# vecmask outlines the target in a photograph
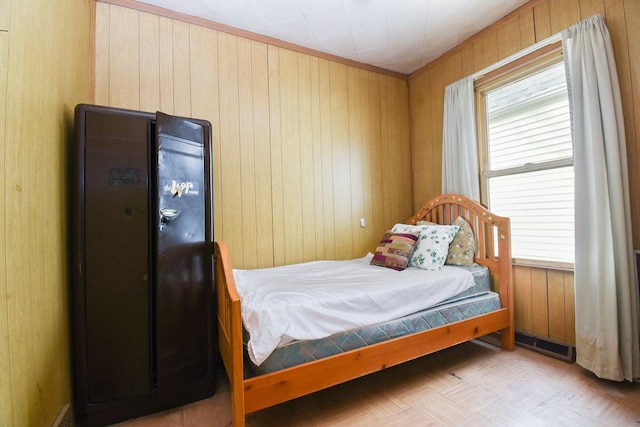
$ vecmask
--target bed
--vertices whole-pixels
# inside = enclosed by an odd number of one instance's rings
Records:
[[[366,345],[291,366],[263,371],[251,371],[247,365],[251,364],[246,353],[246,332],[243,327],[241,302],[228,250],[224,242],[219,241],[214,244],[219,349],[222,361],[231,385],[232,421],[234,426],[243,426],[247,414],[393,366],[481,336],[498,333],[503,350],[514,350],[514,323],[509,219],[493,214],[480,205],[461,195],[445,194],[428,201],[415,215],[403,222],[412,225],[425,221],[442,225],[452,224],[460,217],[465,219],[472,229],[476,244],[473,263],[487,267],[491,286],[499,302],[497,306],[478,314],[471,311],[461,318],[404,335],[395,336]]]

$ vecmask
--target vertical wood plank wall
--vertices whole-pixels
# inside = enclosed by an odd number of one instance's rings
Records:
[[[0,426],[51,426],[62,408],[72,400],[69,331],[69,296],[67,242],[67,202],[68,152],[72,137],[73,111],[76,104],[90,100],[91,1],[63,0],[1,0],[0,5],[0,179],[0,198],[2,205],[0,212]]]
[[[236,268],[254,268],[320,259],[342,259],[363,256],[373,249],[384,231],[412,214],[411,174],[408,85],[406,80],[350,66],[173,19],[98,1],[96,13],[95,103],[117,107],[155,111],[207,119],[213,123],[215,238],[226,241]],[[361,216],[368,222],[364,229],[358,224]]]
[[[479,33],[412,75],[409,81],[410,97],[414,209],[421,202],[441,192],[442,115],[445,86],[480,70],[516,52],[548,37],[575,23],[596,13],[604,15],[612,38],[621,87],[627,144],[634,241],[634,247],[640,247],[640,190],[639,163],[640,145],[636,136],[640,130],[640,67],[640,3],[636,0],[533,0],[497,23]],[[516,325],[518,329],[563,342],[573,343],[573,300],[570,273],[524,267],[515,267]]]

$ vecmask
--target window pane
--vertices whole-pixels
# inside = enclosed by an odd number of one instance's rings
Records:
[[[528,163],[540,163],[568,158],[572,158],[572,143],[570,125],[569,107],[563,63],[559,63],[555,66],[503,87],[487,94],[487,122],[489,138],[488,150],[489,156],[489,170],[493,171],[522,166]]]
[[[498,177],[489,179],[490,209],[497,214],[511,218],[512,252],[513,258],[573,263],[574,259],[574,182],[573,166]]]

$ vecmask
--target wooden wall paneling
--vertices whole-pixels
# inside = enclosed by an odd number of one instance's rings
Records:
[[[514,17],[496,29],[496,34],[498,42],[498,59],[504,59],[521,50],[520,33],[520,21],[519,17]]]
[[[283,191],[284,211],[285,264],[302,262],[304,245],[300,235],[303,223],[302,213],[300,151],[300,121],[297,53],[286,49],[280,49],[279,54],[280,78],[280,95],[282,142]]]
[[[0,139],[3,211],[0,224],[2,277],[0,281],[0,340],[3,348],[0,352],[0,397],[7,400],[0,405],[0,425],[50,425],[64,403],[71,402],[68,337],[68,295],[66,237],[66,157],[73,109],[77,103],[89,101],[89,74],[90,5],[71,7],[70,1],[33,3],[11,2],[10,32],[0,31],[0,99],[2,103]]]
[[[431,86],[433,103],[431,113],[432,141],[432,156],[433,162],[430,166],[432,169],[432,183],[431,188],[432,194],[428,195],[429,198],[438,195],[442,192],[442,141],[443,127],[444,105],[444,94],[445,86],[443,80],[443,68],[442,63],[438,63],[432,70]]]
[[[482,39],[482,55],[484,67],[487,67],[495,63],[500,59],[498,51],[499,47],[498,42],[497,31],[493,30],[484,35]]]
[[[45,423],[71,398],[69,377],[70,359],[68,351],[50,351],[69,341],[68,322],[68,287],[66,250],[67,232],[67,199],[65,189],[68,182],[66,160],[69,135],[78,88],[82,88],[84,93],[88,95],[88,67],[89,43],[78,41],[88,34],[89,22],[79,36],[77,29],[66,24],[56,29],[58,42],[63,46],[59,49],[48,48],[53,45],[52,38],[45,36],[49,31],[44,31],[44,60],[51,67],[41,67],[36,93],[43,94],[35,116],[42,118],[57,110],[56,120],[42,120],[33,142],[38,148],[31,158],[32,166],[29,179],[35,190],[31,193],[29,219],[32,223],[30,242],[40,242],[29,246],[30,260],[40,260],[31,264],[34,295],[31,305],[39,308],[34,330],[31,337],[35,353],[30,361],[30,369],[37,379],[34,388],[42,381],[38,394],[59,396],[43,399],[37,409],[34,419]],[[66,6],[56,1],[48,4],[39,11],[46,16],[61,16]],[[82,22],[90,8],[82,7],[67,14],[67,22]],[[51,31],[50,24],[45,24],[46,29]],[[54,365],[58,369],[50,370]]]
[[[239,196],[241,201],[241,211],[237,212],[241,218],[242,228],[243,268],[251,269],[257,267],[257,254],[256,193],[256,179],[255,168],[256,162],[255,151],[253,113],[253,90],[251,41],[247,39],[237,38],[238,72],[238,121],[239,125],[240,175],[241,192]]]
[[[604,0],[579,0],[579,5],[580,15],[581,19],[585,19],[592,16],[596,14],[602,14],[604,17],[605,13]]]
[[[331,62],[329,67],[330,71],[330,78],[332,155],[331,166],[333,170],[334,182],[333,190],[335,231],[336,235],[335,244],[337,259],[347,259],[353,257],[353,228],[351,223],[352,213],[350,162],[349,124],[348,84],[347,65]]]
[[[569,26],[580,21],[580,15],[579,0],[573,0],[553,1],[549,0],[549,9],[551,29],[551,34],[556,34]]]
[[[461,69],[462,77],[470,76],[476,71],[474,63],[474,55],[473,44],[467,44],[462,48],[461,52]]]
[[[38,55],[28,44],[42,46],[43,40],[37,36],[42,33],[31,26],[38,21],[35,11],[19,10],[20,14],[12,13],[13,18],[19,17],[23,26],[21,34],[14,24],[10,37],[7,103],[13,107],[7,110],[4,181],[5,195],[3,208],[5,212],[5,240],[10,250],[6,250],[6,271],[7,291],[11,298],[6,311],[9,327],[11,374],[11,384],[14,419],[13,425],[31,425],[37,417],[29,403],[37,401],[37,373],[31,369],[31,364],[35,365],[34,355],[38,348],[34,346],[32,335],[35,330],[35,324],[40,320],[39,313],[33,316],[31,303],[35,301],[36,286],[32,282],[32,264],[29,241],[31,226],[29,212],[35,213],[29,207],[30,201],[39,202],[30,198],[29,192],[36,183],[29,183],[29,172],[34,166],[31,161],[31,154],[36,151],[36,146],[21,142],[26,141],[38,142],[40,131],[38,127],[28,126],[23,117],[29,117],[36,122],[46,119],[40,115],[38,103],[43,101],[42,95],[36,91],[43,72]],[[32,102],[19,102],[18,97],[22,97]],[[29,31],[35,32],[32,39],[26,36]],[[20,57],[15,56],[16,51],[23,51]],[[30,76],[29,80],[17,76]],[[22,360],[29,363],[16,363]],[[20,62],[11,62],[15,59]]]
[[[574,272],[563,272],[563,279],[565,302],[564,320],[565,330],[565,343],[567,343],[575,345],[576,340],[575,337],[575,297]]]
[[[382,197],[383,181],[382,169],[383,157],[382,153],[381,122],[380,83],[380,76],[370,71],[367,75],[366,85],[369,98],[368,109],[368,127],[371,137],[367,139],[368,149],[370,156],[370,173],[366,181],[370,183],[370,200],[369,198],[370,211],[367,228],[368,228],[369,247],[371,251],[374,251],[382,235],[387,229],[388,225],[384,222],[384,201]]]
[[[317,260],[316,241],[316,219],[315,200],[314,152],[312,103],[311,90],[311,61],[309,55],[297,53],[299,104],[298,110],[300,115],[299,123],[300,169],[302,224],[303,261]]]
[[[160,111],[169,114],[174,114],[174,60],[173,56],[174,52],[173,45],[173,20],[165,17],[159,17],[159,56],[160,60],[159,65]]]
[[[190,58],[199,65],[190,68],[191,95],[192,111],[194,117],[210,120],[212,127],[212,173],[214,225],[214,240],[222,237],[222,227],[224,218],[222,214],[220,130],[220,114],[219,109],[217,32],[200,26],[192,25],[190,29],[191,36],[190,51]],[[159,107],[159,65],[148,69],[149,79],[155,81],[154,85],[149,85],[149,96],[141,96],[141,105],[148,105],[147,111],[153,111]],[[147,92],[141,90],[141,94]]]
[[[269,105],[269,77],[267,44],[252,41],[252,60],[253,116],[255,155],[256,200],[257,252],[257,268],[273,266],[273,239],[271,185],[271,153]]]
[[[109,72],[110,44],[110,20],[111,16],[110,12],[112,6],[106,3],[95,2],[96,12],[95,35],[95,50],[101,54],[95,54],[94,75],[93,99],[95,103],[102,105],[110,105],[110,85],[111,77]]]
[[[321,122],[320,129],[322,152],[323,184],[323,208],[325,252],[326,259],[336,259],[336,249],[334,185],[332,136],[331,89],[330,62],[324,59],[319,59],[320,115]]]
[[[459,51],[449,56],[444,60],[443,68],[443,83],[445,88],[450,84],[459,81],[463,77],[462,70],[461,53]]]
[[[359,100],[363,108],[360,117],[361,134],[362,176],[362,184],[363,198],[362,202],[363,216],[366,221],[366,227],[362,230],[363,234],[363,244],[366,251],[373,252],[375,248],[371,237],[373,228],[373,177],[374,173],[372,163],[372,152],[373,134],[371,126],[371,118],[370,105],[371,101],[370,92],[370,81],[369,74],[364,70],[359,70],[360,88]]]
[[[473,52],[474,62],[474,72],[479,71],[491,64],[485,64],[485,58],[483,52],[483,42],[482,38],[478,37],[471,42]]]
[[[192,117],[191,106],[191,89],[190,76],[192,63],[197,63],[197,58],[190,58],[190,24],[179,21],[173,21],[172,31],[173,83],[173,95],[174,103],[173,114],[186,117]],[[141,45],[143,49],[145,45]]]
[[[319,63],[318,57],[310,56],[310,70],[311,110],[312,114],[311,119],[313,154],[314,200],[315,226],[316,256],[320,259],[325,259],[325,215],[323,196],[324,189],[323,168],[323,155],[322,132],[320,76]]]
[[[273,219],[273,262],[275,266],[281,265],[285,264],[285,244],[284,231],[285,227],[284,218],[283,179],[283,165],[281,115],[280,94],[280,83],[279,48],[270,45],[267,52],[268,58],[269,86],[270,137],[271,147],[271,171],[272,175],[271,182],[272,211]],[[221,81],[222,85],[227,82]]]
[[[439,163],[438,159],[435,158],[435,152],[434,143],[437,143],[437,139],[433,139],[438,129],[438,124],[434,122],[435,114],[434,109],[438,108],[438,104],[435,92],[430,89],[433,88],[434,75],[437,71],[432,69],[425,73],[425,80],[423,86],[427,93],[425,96],[424,111],[422,119],[425,125],[425,132],[423,137],[421,143],[425,146],[424,151],[424,160],[432,164],[427,168],[416,168],[414,165],[414,173],[422,169],[420,176],[425,187],[424,192],[418,196],[414,210],[419,209],[428,200],[442,192],[440,184],[442,178],[438,179],[436,170],[431,165]]]
[[[0,382],[0,424],[10,424],[13,419],[12,400],[12,384],[8,314],[9,310],[7,275],[7,248],[7,242],[5,234],[6,214],[5,209],[0,209],[0,314],[0,351],[0,372],[3,376],[4,380]],[[0,178],[3,183],[0,187],[0,200],[5,203],[6,194],[10,194],[10,189],[5,185],[7,181],[5,159],[6,141],[7,90],[8,68],[9,33],[2,31],[0,35],[0,172]],[[7,15],[5,22],[7,29],[9,20]],[[10,2],[5,2],[8,7]]]
[[[143,111],[152,112],[160,110],[160,57],[159,16],[141,12],[139,18],[140,34],[140,57],[139,61],[140,71],[140,96],[139,109]],[[191,88],[189,91],[194,92]]]
[[[111,80],[109,98],[111,105],[123,108],[139,109],[140,103],[140,79],[139,74],[140,70],[139,20],[140,12],[131,9],[119,7],[112,7],[110,11],[110,40],[109,79]]]
[[[0,31],[8,31],[10,27],[10,18],[11,4],[11,0],[5,0],[0,3]]]
[[[417,77],[410,95],[412,100],[410,109],[411,123],[413,186],[414,193],[413,200],[413,211],[418,210],[425,202],[438,193],[434,193],[435,174],[432,165],[438,161],[433,158],[433,140],[431,135],[433,128],[433,94],[432,79],[433,71],[429,70]]]
[[[385,89],[388,107],[386,110],[387,116],[385,121],[388,127],[387,136],[388,156],[385,161],[390,162],[388,180],[389,178],[388,193],[390,197],[386,202],[391,204],[390,208],[389,226],[402,221],[411,215],[412,211],[407,210],[411,208],[412,190],[410,185],[411,179],[411,170],[410,147],[404,141],[409,141],[408,130],[408,100],[405,83],[383,75],[381,80]]]
[[[549,270],[548,275],[549,314],[554,314],[549,317],[549,337],[560,342],[567,342],[566,330],[567,331],[565,308],[566,299],[565,294],[564,272]]]
[[[549,334],[549,312],[548,301],[547,278],[547,270],[540,268],[530,268],[531,286],[531,305],[532,331],[534,335],[541,337],[547,337]]]
[[[520,49],[523,49],[536,43],[535,26],[534,11],[533,7],[519,16],[520,40]]]
[[[514,278],[514,290],[515,320],[516,329],[523,332],[533,334],[532,290],[531,289],[531,267],[515,266],[513,280]]]
[[[625,122],[625,128],[630,181],[631,204],[634,248],[640,248],[640,143],[637,138],[640,131],[640,76],[638,72],[640,68],[640,30],[637,25],[640,20],[640,2],[629,0],[622,1],[606,0],[606,21],[610,31],[619,78]]]
[[[224,220],[221,238],[227,243],[234,263],[235,268],[244,268],[242,207],[241,159],[239,125],[239,78],[237,37],[218,33],[218,56],[220,87],[219,85],[220,114],[221,176],[222,215]]]
[[[363,146],[362,139],[363,135],[362,116],[368,112],[363,106],[361,95],[361,78],[359,70],[353,67],[348,67],[347,71],[348,75],[348,110],[349,126],[348,135],[350,158],[350,180],[351,186],[350,190],[351,196],[351,217],[350,222],[353,232],[353,257],[360,257],[366,255],[367,251],[365,243],[365,228],[360,227],[360,218],[365,218],[364,205],[363,158]]]
[[[412,170],[411,157],[409,109],[408,88],[406,81],[396,79],[389,77],[384,77],[388,79],[393,90],[393,94],[391,106],[393,114],[391,118],[391,141],[399,156],[398,161],[398,181],[395,182],[400,198],[395,215],[397,223],[403,221],[414,213],[412,202]]]
[[[544,40],[552,35],[550,15],[549,8],[549,1],[552,1],[548,0],[533,8],[534,18],[534,22],[536,38],[536,42]]]
[[[381,172],[384,178],[382,183],[380,195],[383,200],[383,206],[382,215],[386,230],[390,229],[399,219],[395,217],[393,209],[395,190],[391,179],[394,165],[391,157],[393,153],[393,148],[390,143],[389,117],[390,113],[390,97],[388,81],[381,77],[379,78],[380,95],[380,127],[381,149],[382,162],[381,165]]]
[[[44,163],[45,153],[49,156],[51,144],[42,135],[53,135],[57,133],[56,124],[42,119],[47,113],[48,107],[53,107],[49,96],[43,95],[47,89],[57,91],[57,86],[50,86],[48,80],[56,81],[57,69],[46,70],[46,78],[43,70],[36,74],[30,84],[30,89],[38,101],[37,105],[31,105],[30,112],[38,122],[42,121],[37,130],[31,146],[25,149],[29,156],[25,186],[28,186],[27,201],[29,208],[25,211],[29,225],[22,237],[31,242],[43,241],[42,245],[21,245],[26,264],[31,260],[45,260],[44,242],[50,237],[44,228],[44,216],[33,207],[43,204],[47,204],[50,197],[44,190],[49,186],[45,170],[49,165]],[[45,274],[43,261],[30,265],[28,277],[30,285],[29,301],[23,302],[38,307],[38,317],[30,319],[30,327],[25,340],[31,341],[28,345],[30,352],[29,357],[31,365],[29,369],[30,385],[30,392],[35,399],[37,378],[42,378],[46,373],[43,363],[47,356],[36,350],[41,343],[51,344],[45,333],[48,325],[41,320],[51,318],[51,305],[47,303],[49,290],[43,285],[48,281],[44,278],[53,272]],[[43,419],[45,407],[28,408],[30,419]],[[42,52],[47,63],[58,65],[56,59],[52,58],[53,50]],[[52,8],[48,4],[40,12],[51,17]],[[24,141],[27,136],[25,128],[20,131],[19,139]],[[50,389],[50,384],[44,384],[39,387],[43,390]],[[29,310],[24,306],[24,315],[30,316]],[[52,200],[51,207],[52,211],[55,207]],[[52,212],[52,217],[60,213]],[[60,227],[64,223],[59,220]]]

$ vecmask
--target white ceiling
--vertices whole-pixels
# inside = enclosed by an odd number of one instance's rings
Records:
[[[140,2],[191,15],[356,61],[405,74],[410,74],[528,1],[524,0],[137,0]]]

